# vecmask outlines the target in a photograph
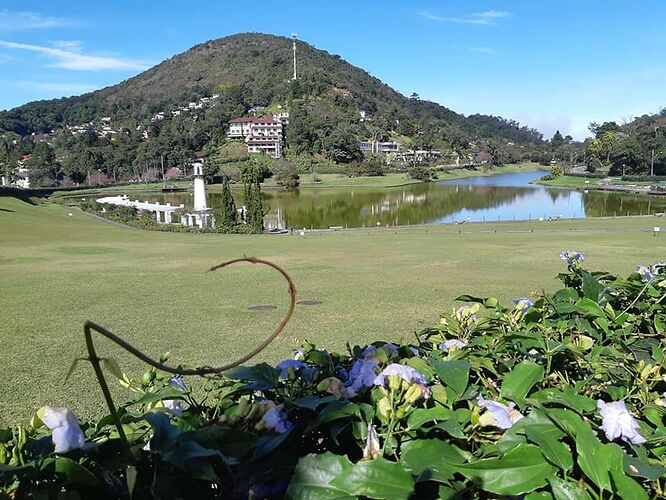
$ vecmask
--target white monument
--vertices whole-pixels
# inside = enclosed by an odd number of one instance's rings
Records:
[[[199,162],[193,163],[194,189],[194,206],[193,204],[194,211],[204,211],[208,210],[205,183],[203,173],[203,164]]]
[[[206,189],[205,185],[202,162],[195,162],[193,165],[194,189],[194,199],[192,212],[183,214],[181,218],[181,224],[188,226],[197,226],[202,229],[209,226],[214,227],[215,223],[215,217],[210,213],[210,209],[207,205]]]

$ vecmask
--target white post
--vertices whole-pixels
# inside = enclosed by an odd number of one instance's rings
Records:
[[[170,224],[172,223],[172,212],[168,211],[166,211],[164,212],[165,216],[165,223]]]

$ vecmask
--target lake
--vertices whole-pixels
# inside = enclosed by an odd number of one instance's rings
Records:
[[[285,191],[277,189],[264,189],[264,197],[269,210],[265,220],[267,228],[328,228],[332,226],[353,227],[368,227],[382,225],[445,224],[460,221],[502,221],[559,218],[577,218],[622,215],[637,215],[666,211],[666,198],[597,191],[587,192],[552,188],[530,184],[531,181],[543,176],[544,172],[522,172],[483,177],[415,184],[392,188],[304,188],[294,191]],[[148,196],[151,201],[192,204],[191,192]],[[209,206],[220,204],[220,194],[208,193]],[[242,202],[239,192],[235,194],[238,207]]]

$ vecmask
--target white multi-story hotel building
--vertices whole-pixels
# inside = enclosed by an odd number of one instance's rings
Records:
[[[249,153],[264,153],[274,158],[280,158],[282,154],[283,136],[283,124],[279,121],[271,117],[243,117],[230,120],[227,138],[244,140],[247,144]]]

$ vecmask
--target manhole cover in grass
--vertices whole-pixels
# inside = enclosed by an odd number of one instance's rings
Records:
[[[322,302],[317,300],[303,300],[305,301],[301,301],[297,302],[298,305],[311,306],[319,305],[323,303]]]
[[[271,305],[254,305],[256,306],[252,306],[248,307],[248,310],[253,311],[268,311],[277,309],[277,306]]]

